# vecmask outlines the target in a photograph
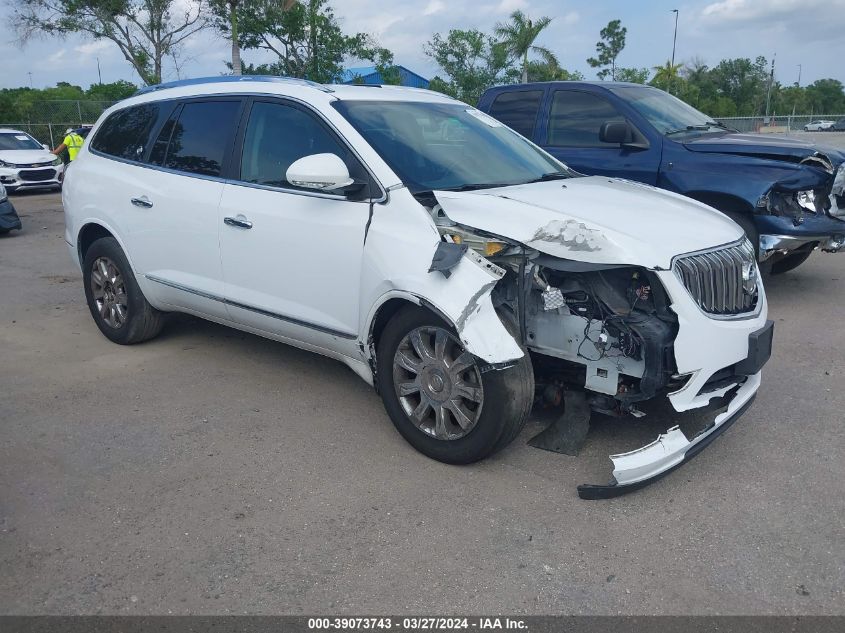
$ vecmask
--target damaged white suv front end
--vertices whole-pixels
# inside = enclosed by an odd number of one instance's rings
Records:
[[[678,414],[717,403],[711,422],[690,434],[674,424],[651,444],[630,452],[611,456],[614,467],[611,484],[579,486],[582,498],[609,497],[645,484],[692,457],[747,409],[760,386],[760,369],[770,356],[773,326],[766,320],[767,306],[752,247],[738,227],[716,211],[685,198],[623,181],[593,176],[472,192],[434,192],[440,206],[437,221],[444,235],[470,227],[515,241],[512,250],[489,259],[516,274],[516,294],[511,304],[512,290],[505,285],[493,289],[494,304],[511,305],[525,324],[524,345],[543,361],[534,363],[538,386],[562,385],[564,399],[580,397],[566,391],[582,386],[589,409],[614,416],[642,415],[637,403],[666,396]],[[574,421],[564,416],[560,424],[570,426]],[[631,209],[647,209],[651,212],[632,214]],[[577,215],[569,209],[587,209]]]
[[[642,417],[639,403],[667,397],[675,413],[665,432],[645,447],[612,457],[613,475],[609,485],[579,485],[581,498],[605,498],[641,487],[690,459],[741,415],[751,403],[760,385],[761,367],[770,357],[773,325],[768,321],[766,299],[752,248],[741,228],[721,213],[687,198],[635,183],[603,177],[579,177],[561,165],[528,181],[502,186],[465,179],[442,188],[417,182],[424,177],[392,155],[391,140],[366,128],[391,128],[391,105],[381,103],[365,114],[367,106],[337,106],[402,177],[416,201],[426,210],[441,237],[428,274],[440,277],[437,293],[426,287],[423,304],[433,307],[453,323],[466,348],[485,362],[489,372],[508,367],[521,348],[531,360],[537,404],[564,404],[562,418],[530,443],[541,448],[574,454],[584,440],[591,411],[619,417]],[[451,137],[438,136],[451,113],[423,110],[412,114],[424,129],[415,141],[425,147],[426,126],[444,146]],[[511,132],[475,110],[462,106],[450,115],[456,120],[475,118],[501,136]],[[435,146],[416,164],[423,173],[429,163],[446,160],[459,174],[466,162],[438,158],[443,148]],[[705,407],[709,414],[703,425],[685,427],[675,419]],[[486,267],[470,295],[459,273]],[[410,195],[391,200],[390,206],[412,204]],[[397,128],[411,122],[396,114]],[[512,321],[508,332],[495,320]],[[450,180],[435,169],[435,179]]]

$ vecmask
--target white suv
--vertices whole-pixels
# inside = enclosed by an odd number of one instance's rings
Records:
[[[747,409],[760,385],[760,369],[770,355],[772,328],[752,249],[741,228],[715,210],[684,197],[614,178],[581,177],[510,129],[472,107],[433,92],[396,87],[319,85],[300,80],[247,77],[189,80],[148,88],[104,113],[69,172],[63,192],[67,244],[82,270],[89,309],[102,333],[119,344],[137,343],[157,335],[166,312],[186,312],[338,359],[377,389],[396,428],[419,452],[448,463],[468,463],[486,457],[517,437],[535,401],[566,405],[562,419],[532,441],[540,447],[571,452],[583,438],[591,410],[618,416],[642,416],[641,401],[669,399],[674,425],[693,409],[709,411],[697,428],[673,426],[650,445],[611,458],[615,467],[610,484],[578,487],[583,498],[608,497],[644,485],[697,453]]]
[[[8,192],[25,189],[42,188],[60,188],[64,169],[62,159],[54,155],[34,138],[22,130],[0,128],[0,184],[3,184]]]

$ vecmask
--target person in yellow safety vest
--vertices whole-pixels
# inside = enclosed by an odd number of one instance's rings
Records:
[[[76,133],[73,129],[70,128],[66,130],[62,144],[52,151],[53,154],[60,155],[64,150],[68,150],[70,161],[76,160],[75,159],[82,146],[84,141],[83,137]]]

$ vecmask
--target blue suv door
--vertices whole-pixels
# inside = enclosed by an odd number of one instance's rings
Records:
[[[589,175],[604,175],[629,179],[652,185],[656,185],[661,157],[661,137],[649,139],[626,114],[624,105],[618,104],[603,94],[574,88],[552,88],[547,96],[544,111],[535,139],[545,150],[577,171]],[[601,142],[599,131],[604,122],[628,122],[634,131],[635,143],[623,144]]]

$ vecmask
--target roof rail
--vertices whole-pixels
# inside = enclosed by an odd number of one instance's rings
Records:
[[[221,75],[223,76],[193,78],[174,81],[143,87],[136,92],[133,96],[141,95],[170,88],[217,83],[258,82],[286,83],[313,87],[324,92],[334,92],[331,88],[319,83],[304,79],[289,77],[262,75],[243,75],[239,76]]]

